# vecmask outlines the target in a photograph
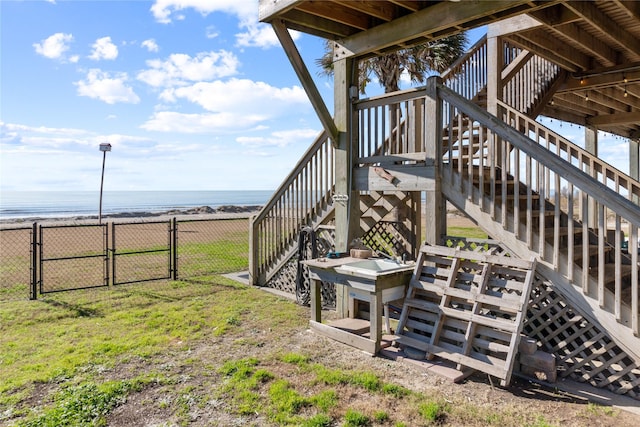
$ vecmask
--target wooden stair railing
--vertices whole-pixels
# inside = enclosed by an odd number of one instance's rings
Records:
[[[471,161],[459,162],[450,155],[444,157],[446,166],[443,178],[449,185],[456,185],[449,195],[461,202],[462,194],[466,202],[480,207],[499,227],[486,225],[490,232],[510,233],[519,247],[538,255],[543,266],[556,275],[580,286],[584,295],[595,300],[600,308],[613,314],[619,323],[630,328],[636,336],[640,330],[639,314],[638,251],[633,249],[627,256],[622,248],[623,226],[629,235],[629,248],[637,248],[640,223],[640,208],[619,193],[623,185],[630,186],[631,194],[636,194],[635,184],[603,163],[598,166],[607,180],[613,180],[614,188],[609,187],[583,170],[583,164],[576,166],[576,159],[565,160],[560,154],[563,144],[558,142],[554,146],[546,147],[478,107],[441,84],[437,84],[438,95],[446,102],[445,111],[456,110],[448,117],[466,116],[469,122],[468,131],[484,133],[482,140],[490,141],[481,156],[475,156]],[[598,200],[597,219],[598,229],[588,228],[589,199]],[[608,288],[607,270],[615,271],[614,288]],[[614,232],[607,233],[607,217],[613,221]],[[562,206],[561,191],[566,188],[566,207]],[[458,143],[467,144],[474,138],[459,138]],[[461,147],[460,153],[470,152],[474,149]],[[564,141],[569,153],[575,152]],[[640,349],[635,349],[636,357],[640,356]],[[595,165],[594,159],[589,159],[589,164]],[[628,280],[623,276],[628,269]],[[626,279],[628,291],[624,291]]]
[[[287,255],[294,250],[301,227],[308,225],[316,225],[324,220],[332,208],[330,204],[334,193],[335,175],[335,159],[333,146],[326,132],[322,132],[316,139],[275,193],[251,222],[250,235],[250,282],[255,285],[263,285],[277,270],[278,265],[286,262]]]
[[[567,139],[556,133],[504,103],[499,102],[502,112],[502,120],[549,150],[555,152],[562,158],[589,173],[600,182],[619,193],[621,191],[629,195],[628,199],[632,201],[640,199],[640,182],[621,171]]]
[[[504,41],[503,48],[506,65],[502,73],[502,101],[521,113],[533,118],[537,117],[539,113],[548,101],[555,90],[555,84],[559,83],[564,73],[560,67],[541,57],[533,54],[527,50]]]
[[[485,34],[461,57],[442,73],[441,77],[445,85],[467,99],[478,103],[482,103],[483,94],[486,95],[486,88],[488,79],[487,74],[487,38]]]

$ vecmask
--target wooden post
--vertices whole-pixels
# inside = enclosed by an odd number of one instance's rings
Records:
[[[257,272],[259,263],[259,242],[258,237],[259,233],[258,228],[255,223],[256,215],[253,215],[249,222],[250,226],[249,241],[249,285],[254,286],[260,285]]]
[[[596,128],[587,126],[585,128],[585,150],[596,157],[598,156],[598,132]],[[590,196],[588,206],[588,227],[595,230],[598,226],[598,205],[596,200]],[[597,179],[597,171],[596,173],[593,163],[590,171],[585,171],[588,173],[595,179]]]
[[[347,58],[334,62],[334,98],[335,108],[334,119],[338,134],[338,140],[334,142],[336,147],[335,154],[335,194],[334,198],[335,216],[335,251],[340,252],[347,252],[349,248],[349,243],[358,236],[360,215],[359,206],[359,194],[353,190],[353,168],[358,155],[357,133],[358,129],[355,115],[352,110],[350,91],[352,84],[352,72],[355,65],[353,59]],[[343,286],[336,286],[336,311],[340,317],[346,317],[348,313],[348,295]]]
[[[437,92],[437,84],[442,80],[438,77],[430,77],[427,82],[427,93],[425,109],[427,124],[425,136],[426,165],[434,168],[434,189],[426,191],[426,203],[425,214],[426,218],[425,229],[425,239],[426,243],[434,245],[442,245],[443,236],[446,234],[446,203],[442,196],[441,186],[442,146],[442,133],[443,129],[442,102],[439,98]]]
[[[503,41],[501,37],[489,37],[487,40],[487,111],[498,118],[499,111],[497,101],[503,101],[503,88],[502,73],[504,66],[504,60]],[[499,138],[496,136],[495,152],[493,158],[496,166],[502,166],[502,145]]]
[[[497,117],[498,110],[497,101],[503,99],[503,87],[501,78],[504,61],[504,54],[502,48],[502,39],[499,37],[491,37],[487,39],[487,111]]]
[[[640,182],[640,140],[629,140],[629,148],[630,146],[629,159],[630,163],[629,170],[629,175],[636,180]],[[639,197],[634,195],[631,200],[636,203],[640,203]]]

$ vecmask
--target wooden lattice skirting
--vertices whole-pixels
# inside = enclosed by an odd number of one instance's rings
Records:
[[[536,275],[523,329],[524,334],[537,340],[541,345],[541,349],[556,356],[559,378],[565,377],[581,382],[585,382],[599,388],[605,388],[615,393],[632,397],[640,401],[640,366],[627,356],[625,352],[613,342],[603,329],[589,321],[571,308],[561,296],[553,290],[553,284]]]

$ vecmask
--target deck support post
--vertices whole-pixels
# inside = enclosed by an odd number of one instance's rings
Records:
[[[597,128],[590,126],[585,126],[585,150],[597,158],[598,155],[598,132]],[[588,227],[594,230],[598,228],[598,203],[593,197],[589,197],[588,208]],[[597,172],[592,164],[590,171],[585,171],[595,179],[597,179]]]
[[[440,77],[430,77],[427,82],[427,94],[425,108],[426,119],[427,123],[425,137],[426,165],[434,168],[434,189],[426,191],[425,220],[425,242],[432,245],[443,245],[443,238],[446,234],[446,203],[442,194],[442,151],[443,129],[443,104],[437,93],[437,85],[442,82]]]
[[[496,36],[487,38],[487,112],[497,117],[499,112],[498,101],[503,101],[503,85],[502,74],[504,67],[504,63],[503,38]],[[496,166],[501,166],[502,160],[501,145],[496,137],[494,160]]]
[[[349,245],[358,235],[360,218],[359,201],[359,194],[354,189],[353,180],[354,164],[358,157],[357,117],[353,110],[351,97],[353,82],[355,61],[349,58],[334,61],[334,94],[335,112],[334,119],[338,134],[338,139],[333,143],[336,147],[335,154],[335,194],[334,198],[335,216],[335,251],[340,252],[346,252],[350,249]],[[346,317],[348,309],[348,293],[343,286],[336,286],[336,310],[339,317]]]
[[[630,163],[629,170],[629,175],[636,180],[640,182],[640,140],[629,140],[629,145],[630,149],[629,154],[629,159]],[[633,195],[631,199],[634,203],[640,203],[640,197]]]

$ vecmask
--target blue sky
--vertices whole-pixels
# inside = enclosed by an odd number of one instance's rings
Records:
[[[99,188],[102,159],[98,144],[108,141],[113,147],[106,160],[104,190],[204,190],[275,189],[321,130],[320,124],[271,27],[257,22],[258,0],[65,1],[4,1],[0,1],[1,55],[0,94],[0,190],[93,190]],[[295,34],[296,44],[311,69],[322,52],[322,39]],[[311,70],[328,105],[332,109],[331,80]]]
[[[55,1],[0,1],[0,190],[98,190],[103,156],[97,146],[106,141],[114,148],[107,154],[104,190],[275,190],[322,128],[289,62],[269,25],[257,23],[258,0]],[[323,40],[294,32],[293,37],[330,111],[333,107],[331,79],[319,75],[314,61],[323,54]],[[603,143],[602,155],[616,162],[629,156],[625,142]],[[583,132],[576,126],[570,131],[580,140]],[[473,43],[483,30],[468,34]],[[628,171],[623,161],[616,166]]]

